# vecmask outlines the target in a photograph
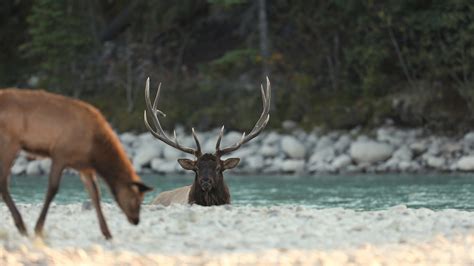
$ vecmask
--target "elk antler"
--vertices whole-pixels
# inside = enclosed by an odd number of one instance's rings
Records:
[[[262,84],[261,86],[261,90],[263,106],[263,110],[261,115],[254,127],[248,135],[244,132],[241,137],[240,141],[231,146],[228,147],[221,150],[220,145],[223,136],[224,130],[224,126],[222,126],[216,145],[216,155],[219,157],[226,154],[230,153],[240,148],[242,144],[244,144],[251,140],[260,134],[263,129],[264,129],[268,122],[270,117],[269,113],[270,109],[271,91],[270,81],[266,76],[267,85],[265,91]]]
[[[158,114],[166,116],[163,112],[157,109],[157,105],[160,93],[161,83],[159,84],[156,96],[153,105],[151,104],[150,95],[150,91],[149,84],[151,79],[147,78],[145,90],[145,97],[146,109],[144,112],[144,121],[147,128],[154,137],[173,147],[186,153],[188,153],[198,157],[202,155],[201,150],[200,144],[197,135],[192,127],[192,134],[197,147],[197,149],[194,149],[180,145],[177,139],[176,131],[173,132],[174,138],[170,139],[165,133],[160,123],[158,118]],[[156,128],[156,131],[152,128],[148,122],[147,117],[147,111],[149,112]]]

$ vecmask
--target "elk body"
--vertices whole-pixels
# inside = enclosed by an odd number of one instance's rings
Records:
[[[58,191],[63,170],[68,167],[75,169],[80,172],[80,177],[90,195],[98,217],[101,231],[107,240],[112,237],[107,226],[105,219],[101,210],[99,188],[96,177],[96,173],[104,179],[115,199],[131,224],[139,224],[140,206],[143,200],[144,193],[152,189],[142,183],[134,171],[117,137],[105,119],[98,110],[88,104],[81,101],[42,91],[11,89],[2,89],[0,93],[0,190],[2,198],[10,211],[16,226],[22,235],[27,235],[27,231],[21,216],[10,195],[8,186],[11,166],[17,154],[21,149],[34,154],[48,157],[52,159],[47,192],[44,205],[35,227],[36,234],[41,236],[49,206]]]
[[[205,206],[231,204],[231,198],[229,189],[225,182],[223,175],[224,170],[235,168],[241,160],[238,158],[231,158],[223,160],[220,158],[238,149],[244,144],[251,140],[260,134],[267,124],[269,120],[270,103],[271,95],[270,83],[267,77],[267,85],[266,90],[261,86],[261,91],[263,103],[263,110],[261,116],[249,134],[243,133],[240,141],[231,146],[221,149],[220,144],[223,137],[224,130],[224,126],[222,127],[216,143],[216,149],[214,153],[202,153],[199,141],[193,128],[192,133],[196,145],[196,149],[185,147],[178,143],[177,137],[175,131],[173,139],[169,138],[163,130],[157,115],[164,115],[164,113],[157,109],[157,105],[159,97],[161,84],[159,86],[153,105],[150,99],[149,78],[146,83],[145,94],[146,109],[144,115],[145,125],[154,137],[163,142],[179,150],[192,155],[196,157],[196,160],[186,159],[178,159],[178,162],[183,169],[190,170],[195,172],[195,177],[192,185],[179,188],[174,190],[162,192],[153,200],[153,204],[169,205],[174,203],[183,204],[196,204]],[[147,112],[152,119],[155,129],[148,123],[147,116]]]

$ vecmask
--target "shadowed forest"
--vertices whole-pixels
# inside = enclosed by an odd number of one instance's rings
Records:
[[[228,129],[249,129],[261,111],[260,85],[268,74],[273,88],[271,128],[279,128],[284,120],[293,120],[309,131],[316,126],[328,129],[372,128],[390,120],[399,126],[422,127],[445,133],[463,132],[473,127],[474,97],[474,2],[469,0],[422,0],[358,1],[330,0],[324,1],[252,0],[186,0],[178,1],[138,0],[134,1],[112,0],[34,0],[2,0],[0,4],[0,87],[41,88],[91,102],[104,112],[115,128],[122,130],[144,131],[143,118],[144,103],[143,94],[146,78],[150,76],[153,89],[162,81],[160,109],[169,116],[161,121],[169,128],[178,124],[205,130],[225,124]]]

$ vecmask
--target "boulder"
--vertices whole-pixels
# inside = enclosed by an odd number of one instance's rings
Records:
[[[127,146],[130,145],[130,146],[135,142],[137,138],[134,134],[126,132],[126,133],[121,134],[119,138],[122,143]]]
[[[415,155],[419,155],[426,151],[428,147],[426,141],[417,141],[412,143],[411,143],[409,147],[413,152]]]
[[[264,145],[272,145],[278,143],[278,142],[281,138],[281,136],[277,133],[272,131],[266,135],[265,136],[262,141]]]
[[[302,159],[305,157],[306,151],[305,146],[299,140],[292,136],[286,136],[282,138],[281,143],[281,147],[284,153],[289,157],[293,159]]]
[[[351,138],[347,135],[342,135],[336,142],[334,145],[335,151],[338,153],[342,153],[346,151],[350,146],[351,142]]]
[[[425,154],[423,157],[424,161],[426,164],[428,166],[435,169],[442,169],[446,168],[446,161],[444,158],[435,156],[432,156],[428,154]]]
[[[164,159],[169,160],[175,160],[183,156],[183,152],[175,148],[168,145],[165,145],[165,146],[163,150],[163,155]]]
[[[25,158],[20,156],[15,161],[11,169],[11,174],[14,175],[20,175],[26,172],[27,167],[28,163],[26,159]]]
[[[177,161],[168,161],[154,158],[151,162],[151,166],[154,171],[161,173],[168,174],[172,174],[180,172],[182,168],[179,165]]]
[[[136,168],[140,168],[145,165],[149,163],[154,158],[158,158],[160,157],[162,152],[162,147],[157,143],[152,143],[154,142],[150,143],[146,144],[148,145],[143,144],[136,150],[135,155],[133,159],[133,164]]]
[[[51,168],[52,162],[50,158],[47,158],[39,160],[39,166],[42,173],[49,173]]]
[[[332,139],[328,136],[322,136],[317,143],[316,148],[316,150],[322,150],[327,148],[333,146],[334,143],[333,143]]]
[[[351,144],[350,151],[350,155],[355,162],[359,163],[374,163],[386,160],[391,156],[393,152],[393,148],[391,145],[374,141],[358,141]]]
[[[463,171],[473,171],[474,169],[474,155],[469,155],[471,156],[466,156],[462,157],[456,162],[456,166],[455,169]]]
[[[470,146],[474,146],[474,132],[470,132],[464,135],[466,136],[463,137],[463,141],[465,144],[466,145]]]
[[[300,173],[304,172],[305,166],[305,161],[301,159],[287,159],[289,160],[284,160],[281,166],[282,171],[288,173]]]
[[[278,155],[279,151],[278,147],[275,145],[263,145],[259,150],[259,151],[262,156],[269,157],[274,157]]]
[[[404,145],[405,146],[402,146],[393,153],[392,158],[398,161],[411,161],[413,157],[413,153],[411,149]]]
[[[26,174],[30,176],[40,175],[42,174],[39,161],[35,160],[34,161],[30,161],[27,166],[26,170]]]
[[[333,147],[327,147],[324,149],[320,150],[316,150],[315,153],[313,153],[309,159],[309,163],[312,164],[317,164],[330,163],[335,157],[335,151]]]
[[[342,154],[334,159],[331,165],[335,170],[340,170],[347,167],[348,166],[352,163],[352,161],[351,157],[345,154]]]
[[[244,162],[245,164],[245,171],[248,172],[255,173],[261,170],[264,166],[264,160],[262,156],[260,155],[255,155],[247,157],[246,157]]]

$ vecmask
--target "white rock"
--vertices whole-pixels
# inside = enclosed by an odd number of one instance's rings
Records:
[[[306,151],[305,146],[297,139],[291,136],[284,136],[281,141],[281,147],[283,151],[286,154],[291,158],[294,159],[301,159],[305,157]]]
[[[413,157],[413,153],[411,149],[409,149],[406,145],[402,146],[393,153],[392,158],[397,160],[398,161],[411,161]]]
[[[418,141],[410,144],[410,149],[416,154],[414,155],[418,155],[426,151],[428,146],[426,142],[427,141]]]
[[[136,151],[136,153],[132,161],[133,161],[133,165],[136,167],[140,167],[145,165],[149,163],[153,158],[157,158],[160,157],[162,150],[162,146],[158,145],[158,143],[157,143],[151,142],[153,143],[149,143],[146,145],[144,144],[139,147]]]
[[[338,170],[339,170],[348,166],[352,163],[352,161],[351,157],[345,154],[342,154],[334,159],[332,163],[332,167],[333,167]]]
[[[335,151],[333,147],[327,147],[324,149],[320,150],[316,150],[315,153],[313,153],[309,159],[309,161],[311,164],[315,164],[330,163],[335,157]]]
[[[280,158],[275,158],[270,161],[272,162],[268,162],[266,167],[264,168],[263,169],[263,173],[279,173],[283,170],[281,168],[284,161],[284,159]]]
[[[250,172],[257,172],[261,170],[263,168],[264,164],[264,160],[262,156],[260,155],[253,155],[255,156],[250,156],[245,158],[245,169],[243,170]]]
[[[281,166],[282,171],[289,173],[300,173],[304,172],[305,165],[305,161],[303,160],[293,159],[284,160]]]
[[[242,136],[242,132],[232,131],[224,135],[224,136],[221,142],[221,147],[225,147],[233,145],[238,142],[239,142]],[[259,138],[255,138],[257,139],[253,139],[251,143],[254,145],[256,140]],[[215,141],[217,141],[217,136],[216,139]],[[214,146],[215,148],[215,144],[214,142]],[[248,145],[250,144],[245,144]]]
[[[39,160],[39,163],[40,169],[42,172],[43,173],[49,173],[50,171],[51,166],[52,162],[50,158],[47,158]]]
[[[281,137],[278,133],[271,131],[273,132],[268,133],[266,136],[262,141],[264,145],[272,145],[277,143],[281,138]]]
[[[266,157],[273,157],[277,155],[278,155],[279,150],[277,146],[275,145],[264,145],[258,150],[260,153],[262,155]]]
[[[21,156],[19,156],[15,161],[11,169],[11,174],[14,175],[20,175],[24,173],[25,173],[28,163],[25,157]]]
[[[347,135],[342,135],[337,141],[334,145],[335,151],[338,153],[342,153],[346,151],[350,146],[351,142],[351,138]]]
[[[322,150],[327,148],[333,146],[333,142],[332,139],[328,136],[322,136],[317,143],[316,148],[316,150]]]
[[[37,175],[41,175],[41,170],[39,161],[35,160],[34,161],[30,161],[27,166],[26,170],[26,174],[29,175],[33,175],[31,176]]]
[[[154,159],[153,161],[152,159],[153,166],[152,164],[152,169],[157,172],[167,174],[171,174],[179,172],[181,168],[176,160],[175,161],[171,161],[159,160]]]
[[[350,155],[355,162],[360,163],[373,163],[386,160],[392,155],[393,151],[393,147],[389,144],[381,143],[373,141],[358,141],[351,144],[350,151]]]
[[[474,155],[469,155],[471,156],[466,156],[462,157],[457,161],[456,165],[456,169],[464,171],[473,171],[474,169]]]
[[[121,134],[120,137],[119,136],[121,142],[125,145],[130,145],[130,146],[135,142],[137,138],[134,134],[126,132],[126,133]]]
[[[437,169],[441,169],[445,168],[446,161],[445,159],[441,157],[437,157],[426,154],[428,155],[424,156],[423,157],[423,158],[425,162],[429,167]]]
[[[163,157],[167,160],[175,160],[183,156],[183,152],[175,148],[168,145],[165,145],[164,149],[163,150]]]
[[[464,143],[470,146],[474,146],[474,132],[470,132],[468,133],[464,136],[463,141]]]

